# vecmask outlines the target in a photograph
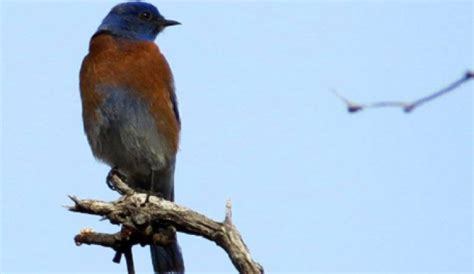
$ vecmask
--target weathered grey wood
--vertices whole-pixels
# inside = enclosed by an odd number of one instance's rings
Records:
[[[263,268],[253,259],[238,230],[232,222],[230,201],[226,207],[226,214],[224,222],[218,222],[192,210],[155,196],[149,196],[147,201],[147,194],[137,193],[132,190],[116,176],[113,176],[114,183],[121,193],[127,193],[118,200],[113,202],[107,202],[96,200],[81,199],[71,196],[75,204],[69,208],[70,211],[101,216],[115,224],[123,224],[125,228],[120,232],[113,234],[96,233],[89,230],[83,231],[75,237],[76,244],[92,244],[110,247],[119,252],[125,248],[136,244],[145,245],[153,243],[158,244],[166,244],[175,240],[168,235],[173,235],[170,230],[176,229],[176,231],[203,237],[214,242],[225,250],[234,265],[239,272],[248,274],[263,273]]]

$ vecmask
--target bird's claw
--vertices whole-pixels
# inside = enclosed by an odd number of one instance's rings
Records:
[[[119,177],[122,181],[126,182],[126,176],[122,173],[120,171],[118,168],[119,167],[113,167],[109,172],[106,178],[106,183],[109,188],[114,191],[118,191],[120,192],[115,185],[113,180],[113,176],[115,175]],[[121,194],[123,194],[122,192]]]

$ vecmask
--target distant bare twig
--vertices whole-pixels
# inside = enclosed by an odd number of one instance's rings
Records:
[[[147,194],[137,193],[132,190],[117,176],[113,176],[114,185],[120,193],[127,193],[118,200],[113,202],[106,202],[95,200],[85,200],[70,196],[75,205],[68,207],[70,211],[101,216],[114,224],[123,224],[122,231],[112,234],[96,233],[89,229],[84,230],[74,238],[77,245],[88,244],[99,245],[112,248],[117,252],[114,261],[119,262],[123,253],[127,260],[127,266],[129,273],[133,273],[133,260],[131,256],[131,246],[138,244],[143,246],[152,244],[167,245],[175,241],[174,236],[176,231],[203,237],[214,242],[226,251],[232,262],[239,272],[252,274],[263,273],[263,268],[253,259],[238,230],[232,222],[231,209],[231,203],[227,201],[225,220],[221,222],[216,222],[201,214],[158,197],[152,196],[147,200]]]
[[[345,102],[348,112],[353,113],[358,112],[364,109],[370,108],[391,107],[399,107],[403,109],[406,113],[410,113],[412,111],[416,108],[425,103],[439,97],[452,91],[470,80],[474,79],[474,71],[471,70],[466,72],[461,78],[452,83],[446,87],[436,92],[429,95],[416,100],[412,102],[392,101],[387,101],[377,102],[369,104],[363,104],[355,103],[349,100],[341,95],[337,92],[333,90],[332,91],[335,95]]]

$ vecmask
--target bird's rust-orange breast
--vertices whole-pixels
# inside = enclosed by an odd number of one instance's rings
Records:
[[[171,98],[174,93],[173,77],[169,66],[166,60],[155,43],[151,42],[136,42],[124,40],[105,33],[101,33],[93,37],[90,44],[89,53],[85,58],[82,65],[80,76],[80,86],[83,103],[83,113],[84,119],[97,119],[95,110],[99,107],[103,99],[101,94],[94,89],[102,84],[127,88],[137,96],[147,102],[150,111],[155,119],[158,130],[168,139],[172,149],[176,153],[178,146],[180,125],[173,108]]]

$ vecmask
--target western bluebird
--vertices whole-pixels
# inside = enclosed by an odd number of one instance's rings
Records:
[[[154,41],[158,34],[166,27],[179,24],[179,22],[165,19],[154,5],[142,2],[129,2],[116,5],[107,15],[90,41],[89,52],[83,61],[80,73],[80,85],[83,113],[84,129],[94,156],[103,161],[124,175],[128,184],[135,189],[150,192],[169,200],[174,201],[174,175],[176,155],[178,147],[180,128],[180,119],[178,111],[173,78],[169,65]],[[154,271],[158,273],[184,273],[184,264],[179,246],[177,242],[168,246],[151,246],[151,253]]]

